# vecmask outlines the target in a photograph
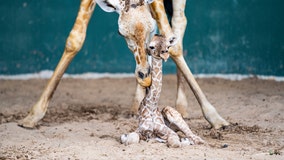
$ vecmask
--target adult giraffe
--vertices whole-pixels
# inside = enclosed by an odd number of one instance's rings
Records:
[[[135,74],[138,83],[133,105],[133,110],[138,110],[138,107],[145,94],[144,87],[149,86],[151,83],[150,67],[147,61],[146,46],[151,34],[155,29],[155,21],[156,19],[160,34],[170,38],[173,34],[179,37],[178,43],[169,50],[171,56],[178,68],[178,88],[176,105],[178,110],[186,117],[185,107],[187,107],[187,101],[181,84],[185,79],[191,88],[201,107],[203,115],[206,119],[214,128],[218,128],[229,125],[217,112],[215,108],[211,105],[195,80],[183,57],[182,50],[182,41],[187,22],[184,14],[185,4],[186,0],[178,0],[174,1],[173,6],[172,27],[170,26],[165,12],[163,0],[90,0],[81,0],[80,8],[74,25],[67,39],[63,55],[37,103],[32,107],[28,115],[22,120],[18,124],[23,127],[30,128],[34,128],[36,125],[44,116],[51,98],[59,82],[68,66],[74,57],[80,50],[84,42],[88,24],[97,2],[100,7],[105,11],[110,12],[117,12],[119,15],[118,23],[119,29],[119,33],[126,39],[129,49],[133,52],[136,62],[136,67]]]

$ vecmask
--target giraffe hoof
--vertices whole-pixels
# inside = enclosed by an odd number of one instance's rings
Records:
[[[36,124],[38,123],[34,122],[33,123],[33,118],[30,118],[28,115],[27,117],[19,121],[18,122],[18,126],[29,129],[33,129],[36,128]]]
[[[194,145],[194,142],[192,141],[188,138],[181,138],[181,145],[183,146]]]
[[[215,129],[223,129],[231,125],[230,124],[230,123],[223,119],[220,119],[220,120],[214,123],[211,123],[211,126]]]
[[[122,144],[126,144],[126,143],[128,136],[127,134],[122,134],[124,135],[121,135],[120,139]]]
[[[201,144],[205,144],[205,141],[201,138],[199,136],[193,135],[190,137],[189,137],[193,142],[193,144],[197,144],[197,145]]]
[[[120,139],[121,139],[121,143],[127,145],[133,144],[135,143],[139,143],[140,138],[138,134],[135,132],[133,132],[129,134],[123,134]]]
[[[203,113],[205,118],[210,124],[214,129],[219,129],[230,125],[230,123],[228,122],[219,115],[214,107],[215,106],[213,106],[209,103],[207,104],[202,107],[207,108],[208,108],[208,111]]]

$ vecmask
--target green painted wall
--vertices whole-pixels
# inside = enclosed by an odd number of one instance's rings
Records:
[[[231,73],[271,75],[284,76],[284,1],[280,0],[188,0],[186,13],[188,20],[188,25],[184,40],[184,51],[186,55],[185,59],[194,73]],[[73,25],[78,9],[80,0],[11,0],[9,1],[0,1],[0,74],[12,74],[37,72],[46,69],[53,70],[58,62],[64,49],[65,41]],[[97,7],[89,25],[86,40],[82,49],[72,62],[68,69],[67,73],[100,72],[133,72],[135,68],[134,58],[128,49],[125,40],[117,34],[117,19],[118,15],[115,13],[106,13]],[[170,61],[165,64],[165,73],[171,73],[175,72],[175,67],[174,62]],[[60,5],[56,4],[60,1]]]

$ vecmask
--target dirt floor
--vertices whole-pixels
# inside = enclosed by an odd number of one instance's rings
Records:
[[[165,143],[142,142],[128,146],[122,145],[119,140],[120,135],[133,131],[137,126],[137,119],[131,116],[129,109],[133,98],[136,84],[134,78],[107,78],[86,80],[82,79],[66,79],[62,80],[52,99],[46,115],[37,128],[32,130],[25,129],[17,126],[17,121],[27,115],[28,110],[38,99],[47,81],[43,79],[23,80],[0,80],[0,159],[128,159],[248,159],[284,159],[284,82],[277,82],[270,80],[261,80],[253,78],[237,81],[233,81],[214,78],[197,80],[209,100],[223,117],[233,124],[230,128],[218,130],[213,130],[203,117],[198,104],[192,93],[188,91],[189,108],[190,117],[186,121],[194,132],[205,140],[209,145],[196,145],[179,148],[168,148]],[[164,78],[163,89],[160,104],[174,106],[176,91],[176,77],[168,74]]]

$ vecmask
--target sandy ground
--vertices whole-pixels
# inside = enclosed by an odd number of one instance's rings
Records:
[[[63,79],[54,95],[47,113],[36,129],[30,130],[18,127],[16,122],[27,114],[29,109],[39,97],[47,81],[42,79],[24,80],[0,80],[0,159],[128,159],[245,159],[284,159],[284,82],[278,82],[253,78],[239,81],[232,81],[220,79],[196,79],[210,101],[224,118],[233,124],[230,128],[218,130],[210,129],[209,125],[202,116],[199,106],[192,93],[188,92],[190,118],[185,120],[195,133],[204,139],[209,145],[197,145],[180,148],[168,148],[165,143],[142,142],[128,146],[122,145],[119,141],[120,135],[134,130],[137,126],[137,119],[131,116],[129,110],[135,90],[135,78],[129,78],[117,79],[104,78],[91,80],[75,79]],[[173,106],[176,92],[176,77],[168,74],[164,79],[163,89],[160,104]]]

